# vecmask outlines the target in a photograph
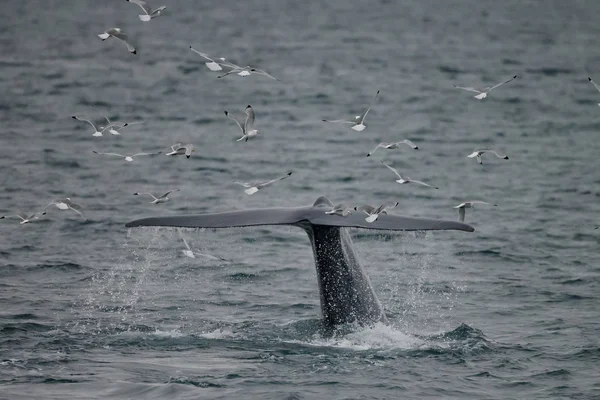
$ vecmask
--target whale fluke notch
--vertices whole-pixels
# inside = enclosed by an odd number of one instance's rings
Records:
[[[452,221],[406,217],[394,215],[380,215],[378,219],[371,223],[365,222],[365,214],[357,213],[346,216],[328,215],[324,213],[334,205],[325,197],[320,197],[313,206],[292,208],[268,208],[184,216],[171,216],[140,219],[127,223],[126,227],[156,226],[194,228],[224,228],[269,225],[291,225],[299,227],[306,231],[312,245],[319,287],[321,308],[324,326],[328,328],[347,323],[358,323],[362,325],[370,325],[379,322],[387,322],[384,310],[378,299],[353,247],[350,235],[345,228],[352,227],[369,229],[403,231],[444,230],[474,231],[472,227],[463,223]]]

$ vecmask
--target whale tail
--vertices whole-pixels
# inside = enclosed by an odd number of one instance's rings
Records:
[[[461,222],[407,217],[387,214],[380,215],[374,222],[365,221],[364,214],[358,213],[345,216],[329,215],[325,213],[334,206],[326,197],[320,197],[312,206],[291,208],[269,208],[183,216],[169,216],[140,219],[127,223],[125,227],[158,226],[192,228],[224,228],[269,225],[290,225],[300,227],[306,231],[312,245],[319,287],[321,308],[324,324],[328,328],[347,323],[357,323],[364,325],[387,321],[383,308],[377,297],[368,277],[361,265],[358,256],[355,252],[349,232],[343,228],[352,227],[370,229],[403,231],[444,230],[474,231],[472,227]]]

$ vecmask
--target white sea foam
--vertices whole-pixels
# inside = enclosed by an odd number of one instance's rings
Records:
[[[331,347],[349,349],[360,351],[371,350],[412,349],[421,347],[425,342],[418,338],[407,334],[389,325],[378,323],[372,327],[366,328],[361,328],[353,332],[340,336],[336,336],[328,338],[321,337],[317,335],[310,341],[288,341],[288,342],[320,347]]]

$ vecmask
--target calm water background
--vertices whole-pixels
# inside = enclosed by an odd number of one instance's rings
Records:
[[[179,0],[167,3],[171,14],[143,24],[137,19],[138,7],[123,1],[5,1],[0,4],[0,171],[2,178],[0,214],[37,210],[56,197],[68,196],[83,206],[88,220],[54,209],[41,221],[22,226],[14,219],[0,221],[0,399],[178,398],[235,399],[541,398],[600,398],[599,246],[600,146],[600,94],[586,81],[589,75],[599,80],[599,1],[286,1],[202,2]],[[320,334],[320,306],[311,249],[305,233],[293,227],[181,232],[194,248],[226,258],[227,262],[182,256],[183,243],[174,229],[126,230],[124,223],[140,217],[270,206],[309,205],[320,195],[355,204],[398,200],[401,214],[456,219],[454,205],[471,198],[498,202],[498,207],[467,210],[467,220],[477,231],[382,235],[378,232],[353,230],[355,244],[392,324],[325,337]],[[261,76],[216,78],[189,49],[190,44],[207,53],[263,68],[282,79],[281,83]],[[195,143],[197,150],[192,158],[141,158],[132,163],[92,154],[92,150],[130,153],[164,148],[176,141]],[[92,137],[89,125],[70,119],[74,113],[146,123],[123,129],[121,136]],[[247,143],[235,142],[239,129],[223,116],[223,109],[241,113],[247,104],[254,106],[262,136]],[[319,121],[323,118],[345,118],[361,112],[378,89],[382,91],[362,133]],[[251,197],[231,182],[276,177],[291,169],[293,177]],[[494,84],[517,73],[520,77],[479,102],[451,85]],[[412,177],[440,186],[440,191],[398,184],[378,160],[384,159]],[[102,42],[95,35],[114,25],[122,28],[139,48],[136,57],[113,39]],[[376,143],[405,138],[415,141],[421,150],[401,149],[364,157]],[[475,147],[493,145],[508,153],[510,161],[486,157],[483,166],[466,157]],[[137,191],[160,192],[180,187],[169,203],[154,206],[131,194]]]

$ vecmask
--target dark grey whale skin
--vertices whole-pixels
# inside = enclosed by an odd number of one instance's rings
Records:
[[[402,231],[423,230],[459,230],[471,232],[475,230],[470,226],[459,222],[405,217],[393,215],[382,215],[372,223],[366,222],[364,214],[357,212],[346,217],[324,214],[334,205],[325,197],[321,197],[310,207],[257,209],[197,215],[146,218],[127,223],[126,227],[160,226],[171,227],[206,228],[223,228],[268,225],[291,225],[300,227],[306,231],[312,245],[320,294],[320,300],[324,326],[329,328],[348,323],[357,323],[361,325],[370,325],[377,322],[387,322],[382,306],[375,293],[368,277],[355,254],[351,238],[345,226],[369,229]]]

